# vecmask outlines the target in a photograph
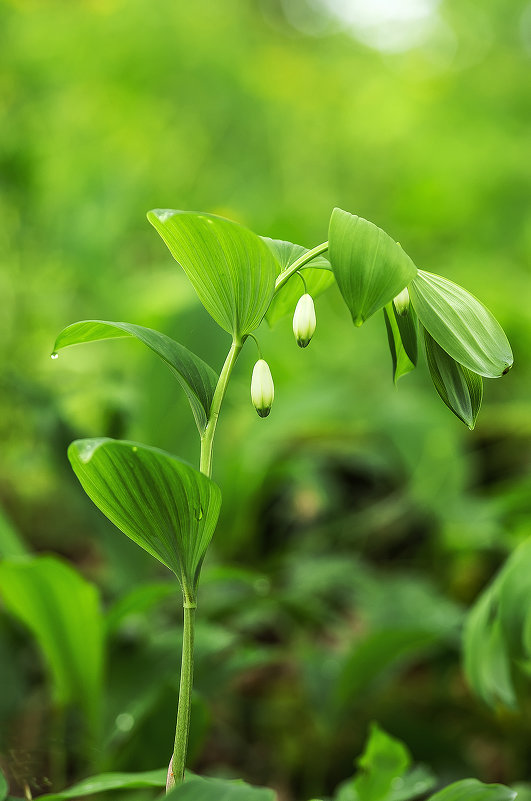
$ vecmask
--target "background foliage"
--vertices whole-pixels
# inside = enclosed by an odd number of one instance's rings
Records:
[[[227,395],[216,443],[214,477],[223,489],[222,516],[201,586],[192,766],[201,773],[236,776],[274,787],[287,799],[329,793],[352,772],[372,719],[407,744],[416,761],[429,763],[445,782],[473,775],[484,781],[531,780],[531,732],[528,685],[521,674],[520,709],[489,708],[473,696],[462,671],[461,632],[466,611],[510,552],[529,535],[531,343],[529,256],[531,245],[528,76],[531,47],[531,6],[522,0],[443,0],[416,4],[287,0],[225,0],[221,3],[130,0],[4,0],[0,1],[1,369],[0,548],[4,557],[53,551],[96,587],[105,616],[105,673],[92,686],[101,708],[98,737],[86,732],[78,688],[61,687],[62,632],[47,647],[16,619],[6,591],[0,623],[0,751],[14,790],[29,782],[35,793],[96,770],[152,770],[168,759],[175,713],[180,606],[168,573],[116,531],[87,501],[66,461],[66,445],[77,437],[110,436],[146,442],[197,463],[195,428],[186,400],[164,365],[131,338],[64,351],[54,363],[48,358],[57,332],[76,319],[124,320],[166,331],[219,369],[229,342],[198,303],[191,287],[144,217],[150,207],[206,210],[238,220],[259,234],[312,246],[325,240],[330,212],[336,205],[374,221],[402,243],[418,266],[462,283],[493,310],[514,345],[515,369],[502,381],[488,381],[477,428],[472,434],[438,401],[424,367],[403,379],[395,390],[382,315],[355,331],[334,287],[317,301],[317,333],[307,351],[295,347],[288,317],[258,335],[275,380],[276,398],[271,417],[260,421],[248,399],[254,351],[246,347]]]

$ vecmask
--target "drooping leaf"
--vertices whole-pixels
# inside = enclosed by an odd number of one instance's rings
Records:
[[[460,364],[441,348],[425,329],[423,329],[426,357],[431,377],[436,390],[443,401],[452,412],[472,430],[475,425],[482,401],[483,393],[483,381],[481,376]]]
[[[375,312],[385,306],[403,289],[410,283],[417,273],[417,269],[409,257],[396,242],[381,229],[364,219],[337,208],[332,213],[329,230],[329,259],[341,293],[351,313],[354,324],[359,326]]]
[[[165,787],[168,768],[135,773],[125,773],[115,772],[105,773],[86,778],[61,792],[46,794],[39,797],[44,801],[58,801],[62,799],[78,798],[115,790],[135,789],[153,787]]]
[[[76,570],[52,556],[7,560],[0,564],[0,591],[7,609],[29,628],[39,645],[51,676],[54,701],[61,706],[76,704],[84,710],[89,727],[96,727],[100,709],[103,663],[103,627],[97,588],[79,575]]]
[[[75,322],[63,330],[55,342],[54,353],[63,348],[82,343],[114,338],[133,337],[142,342],[160,357],[170,368],[183,388],[189,400],[200,434],[205,430],[215,388],[217,383],[218,377],[212,368],[201,359],[185,347],[171,338],[156,330],[128,323],[93,320]]]
[[[399,378],[411,371],[415,368],[415,364],[411,360],[408,355],[404,346],[392,303],[385,305],[383,310],[389,345],[392,359],[393,379],[396,385]]]
[[[164,240],[173,256],[185,271],[207,311],[220,326],[238,340],[258,327],[266,312],[274,293],[274,284],[277,271],[276,261],[271,251],[258,235],[235,222],[210,214],[170,210],[152,210],[146,216]]]
[[[169,801],[275,801],[276,795],[274,791],[266,788],[254,787],[244,782],[195,776],[191,776],[181,785],[176,787],[163,798]]]
[[[372,723],[368,740],[364,752],[358,761],[359,770],[354,777],[341,785],[335,797],[335,801],[404,801],[415,798],[431,790],[436,782],[432,772],[422,766],[411,768],[412,759],[407,748],[402,742],[383,731],[377,724]]]
[[[197,584],[201,565],[216,525],[221,502],[221,492],[215,483],[194,468],[162,450],[131,442],[104,438],[98,439],[77,440],[69,446],[68,455],[73,468],[85,491],[96,505],[121,531],[174,572],[186,592],[194,595]]]
[[[431,796],[427,801],[513,801],[516,796],[516,791],[503,785],[497,784],[485,784],[475,779],[465,779],[452,784]]]
[[[275,294],[267,311],[266,318],[271,327],[280,319],[288,314],[293,313],[298,300],[305,291],[304,285],[299,275],[293,275]],[[314,298],[323,293],[335,280],[328,260],[323,256],[317,256],[301,269],[308,292]],[[309,251],[302,246],[285,241],[261,237],[275,256],[278,265],[277,275],[284,271],[301,256]]]
[[[418,358],[418,321],[413,305],[409,302],[404,309],[403,304],[399,309],[393,299],[392,307],[402,343],[408,357],[412,364],[416,366]],[[406,288],[405,293],[409,299],[409,294]]]
[[[513,362],[513,355],[505,333],[490,311],[472,295],[460,286],[440,276],[420,270],[409,288],[410,295],[419,319],[432,338],[456,361],[481,376],[493,378],[501,376],[509,370]]]

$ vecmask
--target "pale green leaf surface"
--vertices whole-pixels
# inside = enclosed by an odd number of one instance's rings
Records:
[[[58,801],[62,799],[77,798],[115,790],[135,789],[151,787],[165,787],[167,775],[167,767],[155,770],[135,773],[125,773],[113,772],[101,774],[84,779],[69,788],[57,793],[44,794],[39,797],[43,801]]]
[[[375,312],[386,305],[403,289],[407,286],[417,273],[417,269],[409,257],[397,243],[382,230],[369,221],[337,208],[332,213],[329,230],[329,259],[341,293],[350,311],[355,325],[360,325]]]
[[[516,796],[516,791],[503,785],[497,784],[485,784],[475,779],[465,779],[452,784],[431,796],[427,801],[513,801]]]
[[[420,322],[436,342],[454,359],[468,369],[482,376],[493,378],[501,376],[511,367],[513,360],[512,351],[504,331],[488,309],[472,295],[460,286],[440,276],[419,270],[418,275],[409,287],[409,292]]]
[[[423,330],[426,358],[432,380],[436,390],[443,401],[454,414],[472,430],[475,426],[477,416],[481,407],[483,392],[483,381],[480,375],[468,369],[456,361],[444,350],[437,343],[424,328]]]
[[[271,327],[280,319],[288,314],[292,314],[299,299],[305,291],[303,282],[299,276],[294,274],[275,294],[267,311],[266,318]],[[301,268],[308,293],[314,298],[323,293],[335,280],[328,260],[322,256],[317,256]],[[308,252],[307,248],[290,242],[262,237],[263,240],[271,250],[277,260],[278,266],[277,272],[278,276],[301,256]]]
[[[266,312],[274,293],[274,285],[277,272],[277,262],[271,251],[258,235],[235,222],[210,214],[169,210],[152,210],[146,216],[164,240],[175,259],[183,268],[208,312],[220,326],[238,340],[258,327]]]
[[[193,776],[181,785],[176,787],[165,797],[170,801],[275,801],[276,793],[270,789],[252,786],[243,782]]]
[[[7,560],[0,564],[0,591],[6,608],[29,628],[38,643],[50,672],[54,699],[61,706],[74,703],[84,708],[90,725],[95,725],[99,711],[103,665],[103,627],[97,588],[85,580],[70,566],[51,556]]]
[[[409,357],[404,346],[393,305],[390,303],[385,306],[383,310],[388,340],[392,361],[393,380],[395,384],[398,382],[399,378],[413,370],[416,367]]]
[[[221,503],[221,491],[210,479],[189,465],[161,450],[132,442],[103,438],[74,441],[69,447],[68,454],[73,468],[85,491],[100,510],[123,532],[139,545],[173,571],[187,592],[195,592],[203,559],[214,532]]]
[[[435,783],[435,778],[429,770],[422,766],[411,767],[411,757],[407,748],[401,741],[389,735],[373,722],[364,752],[358,761],[359,770],[353,778],[342,784],[334,797],[336,801],[406,801],[417,797],[431,790]]]
[[[171,369],[186,393],[200,432],[205,430],[212,400],[218,377],[212,368],[201,359],[178,342],[156,330],[128,323],[96,320],[88,320],[74,323],[63,330],[55,341],[54,351],[77,344],[114,338],[133,337],[142,342],[160,357]]]

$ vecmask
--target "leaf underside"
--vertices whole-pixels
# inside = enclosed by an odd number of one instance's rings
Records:
[[[456,361],[481,376],[493,378],[501,376],[509,370],[513,362],[513,355],[505,333],[497,321],[486,307],[472,295],[456,284],[440,276],[419,270],[418,275],[411,284],[409,291],[419,319],[432,338]]]
[[[402,334],[398,322],[398,316],[395,311],[394,304],[390,303],[385,306],[383,310],[388,339],[392,360],[393,379],[396,384],[400,378],[414,369],[416,365],[409,356],[403,341]],[[413,346],[412,333],[407,329],[408,343],[408,347],[412,353],[417,350]],[[416,331],[415,334],[415,345],[416,343]]]
[[[454,414],[472,430],[475,425],[482,401],[483,393],[483,381],[481,376],[460,364],[441,348],[425,329],[423,328],[426,357],[431,377],[436,390],[443,401]]]

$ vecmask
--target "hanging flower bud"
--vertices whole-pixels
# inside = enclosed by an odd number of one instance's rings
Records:
[[[397,314],[401,316],[407,313],[409,306],[410,301],[409,292],[406,286],[393,300],[393,301]]]
[[[251,396],[252,402],[260,417],[268,417],[274,398],[274,386],[269,366],[265,360],[259,359],[254,366],[251,384]]]
[[[298,302],[294,313],[293,322],[293,331],[298,345],[302,348],[306,347],[309,343],[315,331],[316,325],[316,319],[314,303],[310,294],[307,293],[302,295]]]

